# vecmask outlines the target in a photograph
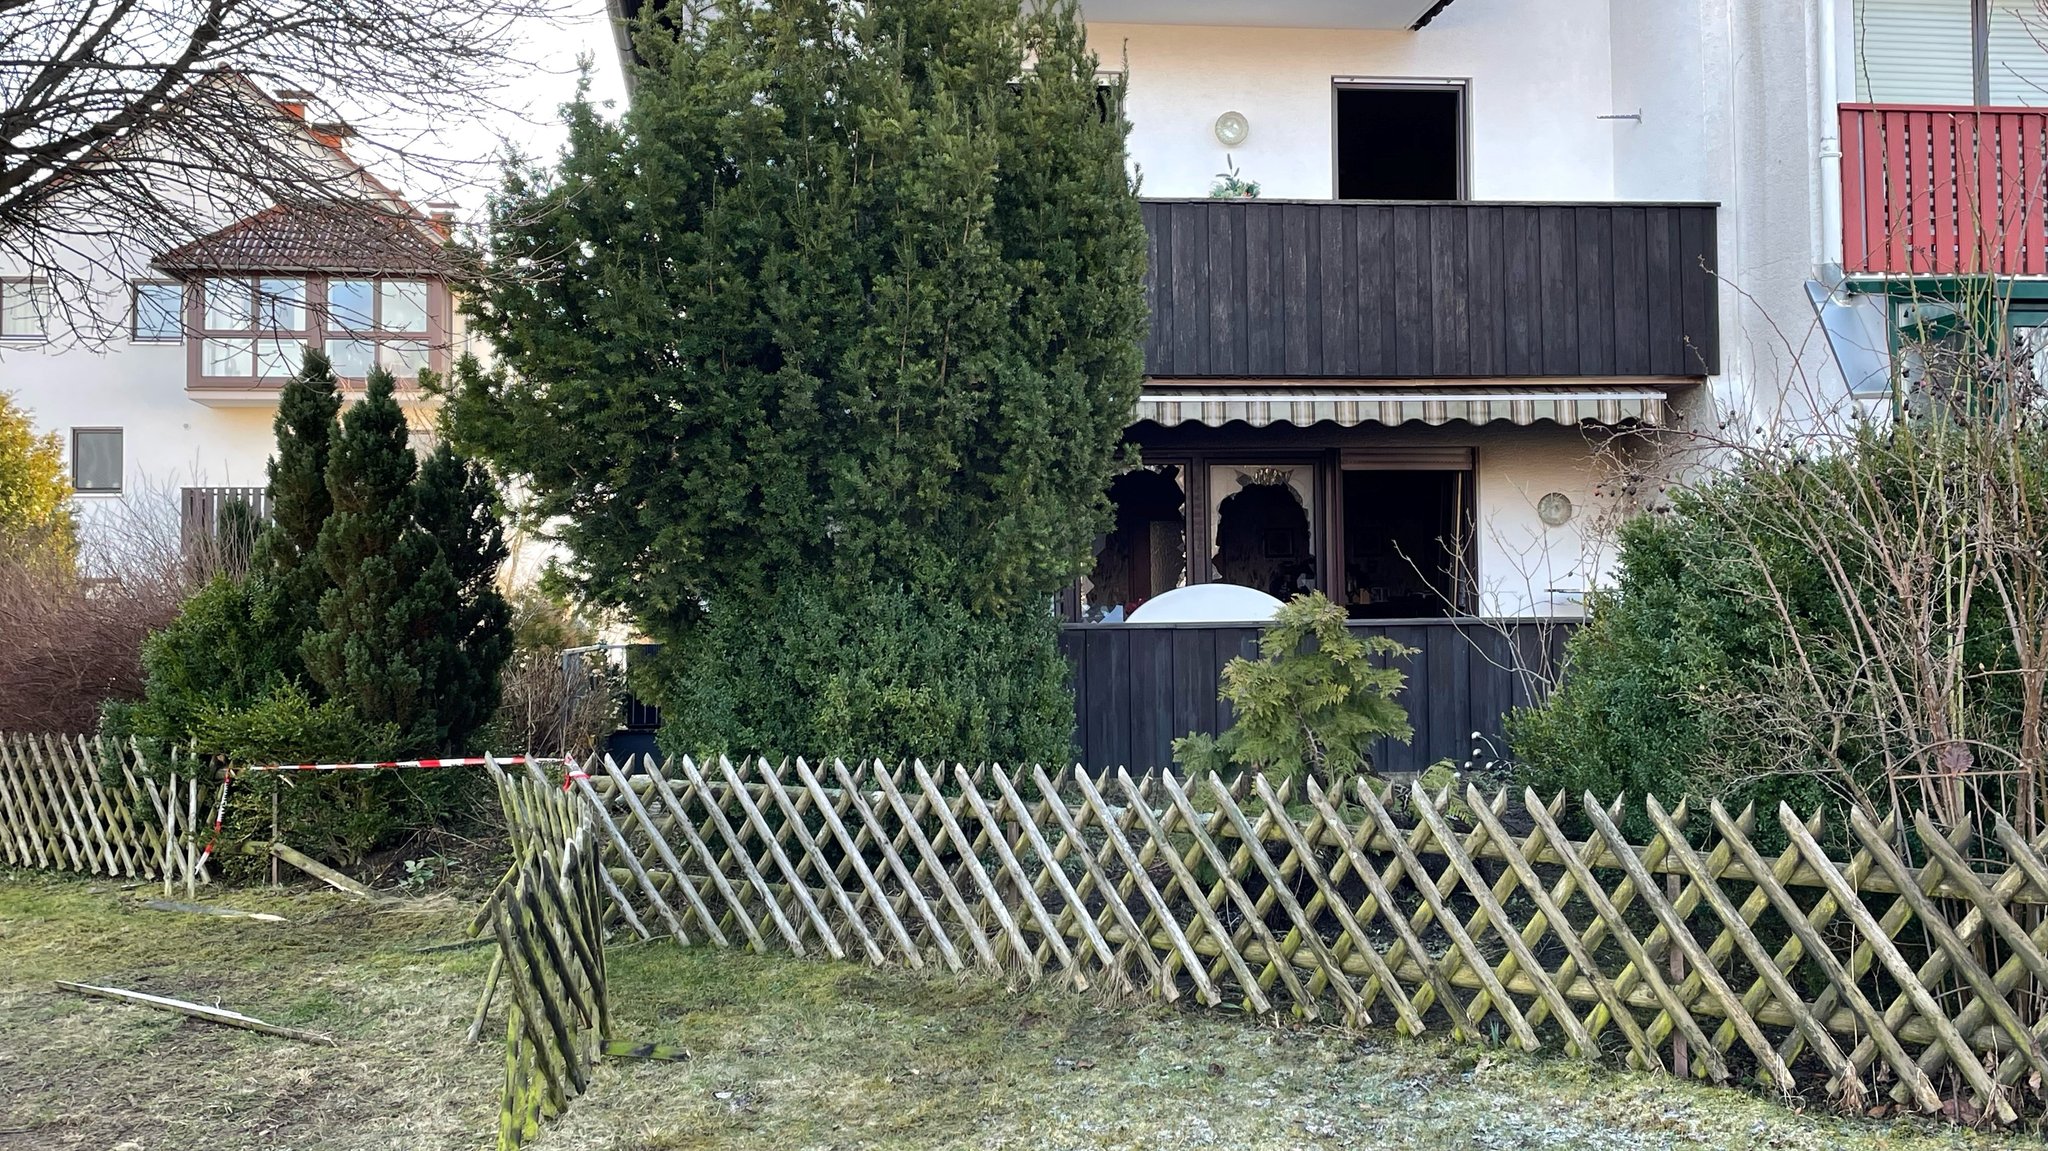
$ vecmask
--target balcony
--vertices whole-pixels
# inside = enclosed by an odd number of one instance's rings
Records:
[[[263,487],[185,487],[180,490],[180,536],[182,553],[189,560],[197,560],[216,543],[223,508],[235,502],[246,504],[258,523],[267,521],[271,512],[268,489]]]
[[[2048,110],[2024,108],[1849,104],[1840,107],[1845,272],[1853,276],[2048,275],[2048,221],[2044,221],[2044,181],[2048,181]]]
[[[1151,244],[1147,295],[1153,323],[1145,346],[1146,372],[1155,379],[1247,378],[1370,379],[1701,377],[1720,370],[1715,206],[1708,204],[1558,204],[1153,200],[1141,208]]]

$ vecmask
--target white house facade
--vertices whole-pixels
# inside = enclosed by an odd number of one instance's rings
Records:
[[[401,400],[421,440],[431,435],[434,402],[416,386],[421,367],[444,370],[468,343],[446,277],[444,222],[418,211],[353,163],[331,127],[304,123],[304,105],[249,89],[250,112],[296,123],[304,146],[331,159],[339,178],[361,182],[360,202],[336,198],[287,207],[214,190],[192,198],[198,238],[156,251],[130,236],[54,270],[0,269],[0,392],[11,393],[39,430],[62,438],[85,531],[151,533],[206,531],[227,498],[261,502],[279,393],[307,348],[320,348],[333,360],[345,392],[359,392],[372,363],[398,375]]]

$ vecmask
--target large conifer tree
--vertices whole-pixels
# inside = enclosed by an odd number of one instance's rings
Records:
[[[572,107],[570,145],[555,171],[514,175],[495,209],[490,257],[515,274],[494,283],[474,315],[510,371],[463,370],[453,401],[457,434],[526,482],[575,554],[573,573],[594,600],[623,606],[676,657],[665,712],[682,747],[1052,759],[1066,754],[1072,724],[1048,603],[1086,561],[1141,376],[1143,230],[1125,164],[1121,90],[1102,91],[1072,0],[1019,10],[1015,0],[795,0],[720,6],[715,14],[647,29],[635,41],[648,64],[621,125]]]
[[[345,412],[327,464],[326,486],[334,507],[319,531],[315,554],[331,585],[318,603],[318,627],[306,635],[300,648],[309,674],[330,699],[344,703],[369,724],[395,724],[406,752],[433,753],[445,732],[437,710],[451,662],[447,641],[460,611],[456,581],[441,549],[415,519],[415,457],[408,443],[405,416],[393,396],[394,382],[388,371],[372,369],[364,398]]]

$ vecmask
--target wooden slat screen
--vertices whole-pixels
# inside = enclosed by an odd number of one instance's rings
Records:
[[[1313,378],[1698,377],[1719,371],[1716,209],[1713,205],[1306,202],[1224,200],[1158,201],[1142,205],[1149,238],[1147,374],[1156,378]]]

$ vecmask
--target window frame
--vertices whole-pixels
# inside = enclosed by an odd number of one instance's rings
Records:
[[[8,333],[0,326],[0,341],[20,343],[44,342],[50,339],[50,320],[55,308],[55,296],[46,277],[30,275],[26,276],[0,277],[0,316],[4,316],[7,298],[18,288],[43,289],[45,306],[38,313],[38,330],[32,333]]]
[[[1456,91],[1459,99],[1455,153],[1457,165],[1455,200],[1438,202],[1463,203],[1472,199],[1472,117],[1473,83],[1471,77],[1388,77],[1335,75],[1330,78],[1329,121],[1330,199],[1340,201],[1341,182],[1339,105],[1341,93],[1346,90],[1441,92],[1448,89]]]
[[[437,324],[436,291],[437,281],[429,277],[397,275],[381,276],[330,276],[321,278],[321,306],[317,326],[318,346],[325,351],[331,342],[359,342],[371,344],[372,366],[393,370],[384,360],[386,346],[394,344],[419,344],[424,354],[423,368],[435,371],[437,343],[434,337]],[[386,285],[417,284],[423,289],[421,305],[422,324],[418,330],[401,331],[385,327],[384,304]],[[339,282],[370,284],[371,311],[368,329],[356,329],[341,323],[329,303],[332,285]],[[419,374],[416,370],[409,374],[393,373],[395,380],[416,380]],[[337,371],[337,378],[354,381],[366,379],[366,375],[345,375]]]
[[[228,276],[209,276],[201,278],[196,300],[188,301],[188,306],[198,319],[192,342],[197,349],[194,377],[204,386],[230,386],[243,381],[259,386],[275,382],[279,385],[293,373],[266,375],[261,372],[262,359],[257,348],[266,343],[298,342],[303,350],[314,345],[309,319],[314,310],[314,288],[319,278],[305,274],[252,274]],[[300,329],[264,328],[264,298],[260,285],[265,281],[296,280],[300,286]],[[208,317],[217,284],[240,284],[247,292],[248,328],[213,328]],[[243,341],[249,354],[249,372],[217,375],[206,372],[206,347],[216,341]]]
[[[289,375],[262,375],[260,348],[273,341],[298,344],[330,354],[342,341],[359,340],[371,345],[372,364],[388,367],[404,391],[417,388],[418,371],[401,371],[394,346],[416,353],[420,368],[445,373],[451,352],[452,301],[449,286],[444,278],[424,275],[336,275],[313,272],[272,272],[198,277],[185,296],[185,342],[188,346],[187,389],[193,392],[241,392],[280,388]],[[303,284],[303,303],[298,330],[265,328],[260,289],[263,280],[295,280]],[[385,331],[383,301],[387,283],[417,284],[423,290],[423,322],[419,331]],[[207,324],[207,305],[218,285],[247,286],[251,327],[216,328]],[[339,282],[366,282],[372,285],[370,327],[358,330],[333,313],[330,286]],[[221,341],[239,341],[246,354],[247,369],[231,374],[209,374],[207,353]],[[336,372],[344,387],[362,388],[367,375]]]
[[[75,426],[70,429],[70,479],[74,493],[83,496],[119,496],[125,492],[125,426]],[[113,487],[85,487],[80,473],[80,437],[88,434],[112,434],[116,439],[117,446],[118,472]]]
[[[188,292],[185,284],[177,280],[144,278],[130,281],[129,342],[148,345],[181,345],[186,341]],[[143,289],[152,287],[169,287],[177,289],[177,306],[171,314],[177,334],[170,336],[144,336],[140,329],[140,303]]]
[[[1970,79],[1969,99],[1966,104],[1952,104],[1948,101],[1915,100],[1911,103],[1935,103],[1956,107],[1996,107],[1991,98],[1992,66],[1991,58],[1993,12],[1999,5],[1998,0],[1968,0],[1969,9]],[[1861,43],[1861,23],[1864,18],[1863,7],[1859,0],[1851,10],[1852,34]],[[1866,87],[1867,73],[1860,57],[1855,65],[1856,74],[1855,87]],[[1877,99],[1873,91],[1867,103],[1901,103]]]

